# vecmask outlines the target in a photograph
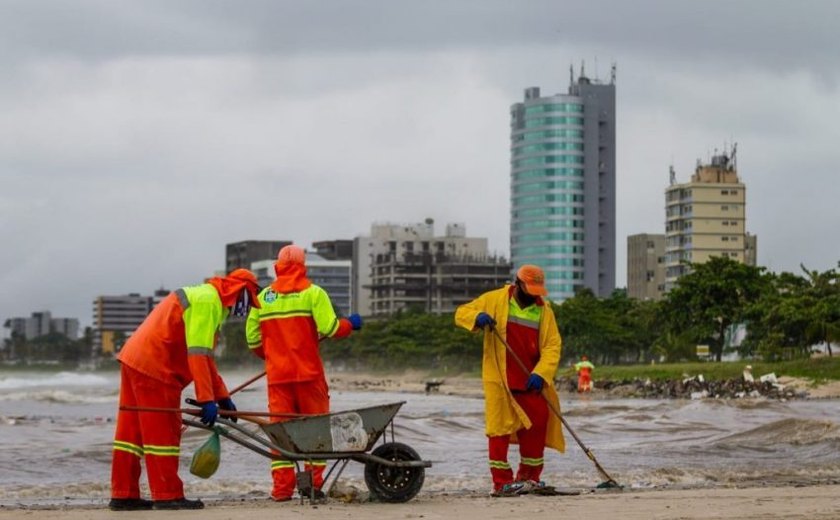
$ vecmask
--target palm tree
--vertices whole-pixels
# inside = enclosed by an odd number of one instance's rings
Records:
[[[831,346],[832,342],[840,342],[840,273],[833,269],[823,272],[808,270],[804,265],[800,265],[801,269],[805,272],[809,285],[805,288],[804,295],[808,302],[808,313],[809,323],[806,329],[807,339],[813,343],[826,343],[829,357],[833,355]]]

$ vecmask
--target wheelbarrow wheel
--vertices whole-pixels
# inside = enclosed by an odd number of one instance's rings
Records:
[[[365,480],[373,498],[382,502],[397,503],[406,502],[416,496],[422,487],[425,476],[425,467],[391,467],[374,462],[366,462],[365,467]],[[372,455],[393,461],[414,461],[421,460],[416,451],[407,445],[396,442],[391,442],[380,445],[372,451]]]

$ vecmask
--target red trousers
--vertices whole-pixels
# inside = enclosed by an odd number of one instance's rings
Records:
[[[329,395],[326,380],[322,377],[315,380],[292,383],[272,384],[268,385],[269,412],[276,413],[321,414],[329,412]],[[296,485],[295,464],[291,461],[281,460],[276,460],[271,463],[273,486],[271,494],[274,499],[284,499],[292,496]],[[312,472],[314,488],[321,489],[324,480],[323,475],[326,465],[326,461],[307,461],[304,466],[306,470]],[[283,420],[276,418],[275,423]]]
[[[516,432],[517,439],[519,444],[520,462],[515,480],[508,459],[509,444],[511,439],[511,435],[495,436],[489,436],[489,456],[490,468],[494,489],[498,490],[503,486],[514,481],[521,481],[530,480],[539,482],[541,473],[543,469],[543,459],[545,447],[548,418],[548,406],[545,400],[538,392],[514,393],[514,398],[530,418],[532,425],[530,429],[521,429]]]
[[[170,500],[184,497],[183,484],[178,474],[181,432],[181,418],[179,413],[123,411],[118,411],[113,448],[111,491],[111,498],[140,498],[139,480],[141,473],[141,458],[145,458],[145,462],[152,500]],[[166,385],[122,364],[119,400],[119,406],[163,407],[178,408],[182,389],[178,386]]]

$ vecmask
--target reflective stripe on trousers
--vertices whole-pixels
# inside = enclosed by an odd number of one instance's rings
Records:
[[[117,417],[112,459],[111,498],[140,498],[141,457],[145,458],[152,500],[170,500],[184,497],[183,484],[178,474],[181,431],[181,419],[179,413],[123,411],[119,410]],[[164,384],[122,364],[119,405],[127,406],[179,408],[181,387]]]

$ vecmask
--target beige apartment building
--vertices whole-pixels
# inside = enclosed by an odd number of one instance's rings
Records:
[[[690,182],[682,184],[676,183],[673,167],[671,171],[671,182],[666,191],[665,278],[665,292],[669,291],[679,277],[687,273],[689,268],[684,262],[703,263],[713,256],[727,257],[751,265],[756,265],[756,237],[747,233],[745,228],[746,188],[737,175],[734,147],[730,156],[725,153],[713,156],[710,164],[698,164]]]

